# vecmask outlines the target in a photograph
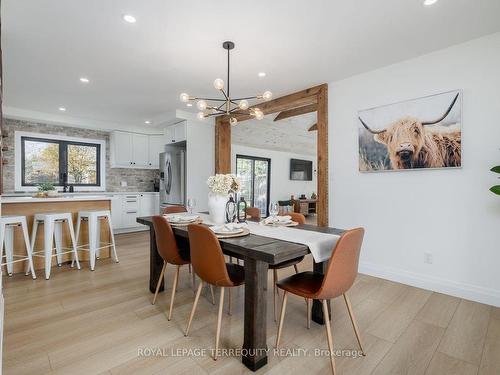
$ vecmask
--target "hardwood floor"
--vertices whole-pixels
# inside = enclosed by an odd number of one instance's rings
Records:
[[[117,236],[120,264],[115,264],[109,259],[98,261],[94,272],[90,272],[86,263],[80,272],[68,267],[54,268],[50,280],[36,280],[20,275],[4,279],[4,292],[6,304],[4,342],[4,374],[250,374],[238,357],[222,357],[215,361],[210,357],[214,342],[218,306],[212,305],[209,290],[204,288],[188,337],[183,337],[194,297],[187,266],[182,268],[171,322],[167,320],[170,293],[175,267],[169,266],[166,271],[167,291],[159,295],[156,305],[151,305],[152,295],[148,290],[148,236],[146,232]],[[340,375],[387,374],[456,375],[490,375],[500,373],[500,309],[360,274],[349,294],[362,336],[367,356],[358,358],[336,357],[337,371]],[[261,374],[330,374],[330,364],[327,356],[315,357],[314,349],[328,349],[324,328],[314,323],[306,330],[305,302],[302,298],[289,297],[281,342],[282,356],[273,355],[277,327],[272,318],[272,294],[268,293],[268,328],[269,364],[256,373]],[[232,316],[227,315],[227,297],[222,323],[220,347],[224,349],[241,348],[243,335],[243,288],[236,288],[232,294]],[[332,302],[334,349],[357,350],[357,343],[342,297]],[[208,350],[205,356],[171,356],[182,350]],[[312,269],[311,258],[298,265],[300,270]],[[308,356],[285,356],[291,352],[302,353],[303,349],[308,349]],[[280,271],[279,278],[294,273],[292,269]],[[148,355],[148,349],[157,349],[160,355]],[[272,290],[270,278],[268,291]]]

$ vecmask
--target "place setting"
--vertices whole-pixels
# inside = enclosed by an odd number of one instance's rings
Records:
[[[260,221],[261,226],[262,225],[274,227],[293,227],[299,225],[299,223],[292,220],[292,217],[289,215],[281,215],[283,216],[278,215],[279,211],[279,207],[278,202],[272,202],[269,206],[269,210],[270,216]]]

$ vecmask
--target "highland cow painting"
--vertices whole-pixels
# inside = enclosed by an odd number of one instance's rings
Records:
[[[462,93],[460,90],[444,93],[360,111],[358,113],[359,135],[359,168],[360,172],[394,171],[435,168],[461,168]]]

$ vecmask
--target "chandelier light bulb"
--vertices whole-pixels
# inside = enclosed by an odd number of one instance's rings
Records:
[[[267,101],[272,99],[272,93],[270,91],[266,91],[262,94],[262,98]]]
[[[198,112],[197,117],[199,120],[204,120],[205,118],[206,117],[204,112]]]
[[[262,120],[264,118],[264,114],[263,113],[260,109],[256,109],[254,112],[255,118],[258,120]]]
[[[181,102],[185,102],[184,103],[188,102],[190,98],[188,94],[186,93],[181,93],[179,97]]]
[[[237,125],[238,122],[236,118],[235,117],[231,117],[230,120],[230,125],[233,126]]]
[[[207,102],[205,100],[201,100],[197,102],[197,108],[201,111],[205,111],[203,110],[207,109]]]
[[[247,110],[249,107],[249,102],[246,100],[241,100],[238,105],[238,107],[242,110]]]
[[[216,89],[218,90],[222,90],[224,87],[224,81],[222,79],[218,78],[216,79],[215,79],[213,84]]]

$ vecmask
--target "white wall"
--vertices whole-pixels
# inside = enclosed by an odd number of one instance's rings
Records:
[[[293,193],[297,199],[301,194],[305,194],[309,198],[313,191],[317,193],[316,176],[316,161],[314,156],[297,154],[279,151],[274,151],[266,149],[255,148],[237,144],[232,144],[231,149],[232,154],[231,165],[232,173],[236,173],[236,155],[240,155],[262,157],[271,159],[271,179],[270,200],[288,200]],[[290,180],[290,159],[292,158],[313,161],[313,177],[312,181],[294,181]]]
[[[367,229],[361,259],[360,271],[370,274],[478,301],[500,306],[500,198],[489,192],[489,186],[499,182],[489,169],[500,162],[500,33],[330,84],[329,112],[330,128],[330,224],[344,228],[363,226]],[[463,88],[462,170],[427,170],[363,174],[358,171],[357,110],[446,91]],[[433,252],[433,264],[424,264],[424,251]]]

